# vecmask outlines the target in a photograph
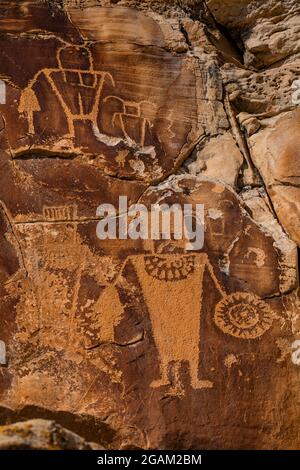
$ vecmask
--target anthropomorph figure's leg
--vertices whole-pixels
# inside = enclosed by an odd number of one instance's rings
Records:
[[[194,364],[190,362],[190,368],[191,384],[192,388],[197,389],[199,389],[212,388],[214,383],[208,380],[203,380],[199,379],[198,374],[198,360],[196,364]]]
[[[158,379],[152,381],[151,383],[151,387],[153,388],[157,388],[163,386],[167,386],[171,385],[171,383],[169,379],[169,368],[170,364],[167,358],[162,357],[161,355],[162,358],[160,362],[160,371],[161,377]]]
[[[182,361],[172,361],[170,362],[166,362],[160,363],[161,371],[161,379],[155,380],[150,384],[152,388],[158,388],[162,386],[168,386],[167,395],[173,395],[180,396],[184,395],[184,385],[180,376],[182,365]]]

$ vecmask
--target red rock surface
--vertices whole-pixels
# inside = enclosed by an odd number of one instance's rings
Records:
[[[252,1],[170,1],[48,1],[0,2],[0,318],[1,329],[0,424],[33,418],[49,419],[106,448],[211,449],[256,449],[299,448],[299,368],[294,345],[300,334],[300,308],[297,246],[299,242],[299,179],[298,142],[299,112],[292,86],[299,71],[299,38],[294,33],[299,22],[298,2],[269,0],[263,7]],[[96,237],[98,205],[105,203],[118,207],[119,196],[128,196],[128,205],[133,204],[204,204],[204,247],[188,252],[186,240],[102,240]],[[270,48],[263,38],[272,35]]]

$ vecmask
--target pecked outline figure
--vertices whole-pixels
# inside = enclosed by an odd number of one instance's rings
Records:
[[[59,102],[64,112],[67,121],[68,129],[68,133],[64,136],[67,138],[75,138],[75,122],[85,120],[91,122],[93,126],[97,126],[97,121],[99,110],[102,91],[104,86],[105,80],[109,80],[114,87],[115,85],[114,79],[110,73],[95,70],[93,58],[91,52],[87,47],[72,45],[65,45],[57,50],[57,58],[58,68],[46,68],[38,71],[30,81],[28,85],[22,92],[18,109],[19,111],[27,116],[29,129],[29,134],[35,134],[34,117],[34,113],[42,110],[37,97],[33,89],[39,78],[44,76]],[[79,112],[76,113],[72,112],[65,98],[60,91],[55,79],[55,74],[59,74],[63,81],[69,83],[68,76],[71,74],[76,75],[81,89],[88,88],[94,90],[94,96],[92,108],[87,112],[84,111],[84,105],[82,97],[78,92],[78,102]],[[81,68],[66,66],[64,64],[64,60],[67,55],[71,57],[74,52],[81,52],[80,57],[86,59],[87,63]]]

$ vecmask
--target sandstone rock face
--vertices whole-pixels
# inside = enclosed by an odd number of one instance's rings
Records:
[[[245,51],[244,56],[246,65],[253,65],[260,68],[273,64],[284,58],[300,51],[300,32],[299,28],[300,12],[300,8],[298,2],[293,0],[266,0],[268,1],[243,0],[238,2],[234,0],[207,0],[208,7],[218,23],[224,26],[239,40]]]
[[[263,176],[268,191],[273,202],[275,210],[281,223],[285,228],[290,237],[299,245],[300,243],[300,160],[299,147],[300,139],[299,135],[300,123],[300,110],[283,113],[277,117],[263,121],[263,129],[258,134],[254,135],[250,138],[250,142],[253,160]]]
[[[0,429],[0,450],[92,450],[101,449],[101,447],[95,444],[91,444],[86,442],[77,435],[65,429],[58,425],[53,421],[49,421],[40,419],[36,419],[11,425],[1,426]]]
[[[232,134],[230,132],[214,137],[208,142],[207,141],[197,150],[192,154],[191,158],[186,161],[184,165],[189,173],[199,176],[219,180],[233,187],[236,187],[241,168],[244,161],[243,156]],[[226,161],[224,161],[224,156],[226,155]]]
[[[297,1],[184,1],[38,1],[0,2],[0,323],[0,419],[2,424],[33,418],[51,419],[51,423],[31,422],[0,431],[0,448],[49,448],[44,432],[65,435],[64,445],[57,439],[57,448],[91,448],[90,441],[111,449],[145,448],[176,449],[256,449],[299,448],[299,375],[300,305],[298,261],[300,195],[298,78],[299,74],[299,9]],[[119,205],[119,196],[127,197],[127,204],[150,210],[158,205],[190,205],[196,218],[199,206],[203,207],[204,242],[192,246],[185,233],[176,237],[175,218],[169,232],[161,225],[156,237],[101,239],[96,235],[103,216],[97,209],[102,203],[117,207],[113,218],[119,229],[126,214],[132,223],[138,218]],[[69,429],[70,433],[57,428],[53,421]]]

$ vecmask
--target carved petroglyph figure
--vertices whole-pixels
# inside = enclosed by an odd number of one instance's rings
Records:
[[[122,264],[117,262],[111,257],[101,257],[97,264],[98,270],[92,269],[90,263],[95,264],[93,256],[88,247],[82,243],[77,230],[78,222],[74,220],[77,216],[77,206],[69,206],[43,207],[44,221],[48,223],[43,225],[44,232],[42,245],[38,250],[38,262],[43,259],[43,266],[35,269],[40,277],[41,288],[45,297],[49,294],[50,299],[64,288],[68,291],[61,294],[61,299],[56,300],[61,302],[61,306],[68,323],[66,337],[67,341],[66,348],[72,351],[80,339],[84,341],[86,349],[92,348],[96,343],[105,345],[115,343],[115,329],[123,318],[124,308],[120,300],[116,284],[122,270]],[[80,289],[83,275],[86,271],[94,278],[102,289],[99,298],[95,301],[87,301],[85,306],[80,305]],[[44,312],[49,311],[49,305],[44,304]],[[46,274],[42,280],[43,270]],[[46,281],[50,279],[50,286]]]
[[[226,234],[226,226],[227,222],[224,216],[226,210],[232,206],[232,201],[228,200],[222,200],[216,205],[215,209],[209,211],[210,222],[207,226],[208,231],[210,236],[212,240],[217,242],[223,238]]]
[[[225,295],[215,275],[207,254],[202,253],[190,255],[174,254],[143,256],[132,258],[147,304],[152,325],[154,339],[159,353],[161,377],[150,385],[155,388],[160,386],[173,385],[175,389],[179,387],[179,370],[183,361],[187,361],[189,365],[192,387],[196,389],[212,388],[213,384],[210,380],[199,378],[200,349],[202,345],[200,332],[201,324],[201,308],[203,300],[203,285],[204,273],[207,269],[214,283],[222,296]],[[170,381],[171,372],[173,376]]]
[[[79,241],[77,235],[77,227],[78,223],[76,221],[77,211],[77,207],[72,205],[73,206],[56,206],[52,207],[44,206],[43,211],[44,221],[50,224],[68,222],[68,223],[63,234],[58,235],[58,240],[53,236],[53,232],[49,232],[45,225],[44,244],[40,249],[45,253],[46,266],[60,268],[62,269],[70,267],[74,265],[74,261],[78,256],[77,254],[75,259],[72,258],[78,248],[77,243]],[[80,251],[83,255],[84,250]],[[62,242],[64,247],[62,249]],[[84,260],[84,255],[82,259]]]
[[[57,51],[57,56],[58,68],[45,68],[36,73],[22,93],[19,105],[19,112],[27,115],[29,126],[29,134],[35,134],[34,117],[34,113],[42,110],[41,109],[38,99],[33,89],[39,78],[44,76],[59,102],[64,112],[68,126],[68,134],[64,137],[71,138],[75,138],[75,122],[86,120],[97,126],[97,119],[99,111],[101,96],[104,84],[107,79],[114,86],[114,80],[111,74],[107,72],[96,71],[94,68],[93,58],[89,49],[81,46],[64,46]],[[59,83],[71,85],[73,90],[73,97],[69,96],[63,90]],[[72,57],[78,57],[82,60],[80,66],[76,64],[72,66]],[[85,93],[88,89],[88,95]]]
[[[102,102],[115,102],[120,109],[112,115],[112,126],[119,128],[122,134],[122,138],[113,137],[109,138],[100,132],[97,121],[101,108],[100,103],[105,82],[110,83],[114,88],[115,84],[113,76],[108,72],[99,71],[95,70],[91,52],[87,47],[65,45],[57,51],[58,68],[45,68],[36,73],[22,93],[18,109],[20,113],[26,114],[28,120],[29,134],[35,134],[34,114],[42,110],[41,105],[34,89],[39,80],[43,77],[56,97],[62,108],[67,121],[68,131],[64,138],[75,138],[75,121],[91,121],[93,131],[97,139],[113,146],[119,143],[124,139],[131,145],[134,143],[144,147],[147,133],[151,131],[158,107],[155,103],[145,100],[138,102],[124,99],[114,95],[107,96]],[[127,118],[139,120],[139,141],[137,142],[130,136],[126,122]],[[80,59],[80,65],[74,63],[74,57]]]
[[[115,343],[115,329],[120,323],[122,319],[122,315],[124,312],[124,308],[121,303],[116,285],[116,279],[112,284],[105,286],[104,290],[101,294],[97,302],[95,303],[94,310],[99,317],[100,333],[99,339],[101,344]]]
[[[50,207],[44,206],[43,211],[44,219],[48,221],[71,221],[76,219],[77,213],[77,207],[75,206],[68,206]]]
[[[226,297],[216,306],[214,318],[215,323],[224,333],[240,339],[255,339],[261,336],[269,330],[272,325],[274,319],[274,315],[269,306],[269,305],[253,294],[239,292],[230,295]]]
[[[24,249],[28,270],[35,286],[34,290],[39,313],[40,329],[39,334],[43,341],[50,343],[55,348],[71,348],[73,344],[75,316],[78,310],[79,289],[89,250],[83,245],[77,232],[78,222],[75,221],[77,213],[77,206],[71,205],[69,206],[44,206],[43,211],[43,221],[35,224],[32,234],[32,238],[28,238],[28,244]],[[33,251],[31,243],[37,243]]]
[[[118,126],[121,130],[125,139],[129,142],[132,140],[126,130],[125,118],[138,118],[141,124],[140,133],[140,142],[138,142],[143,148],[145,144],[146,133],[148,129],[149,132],[153,126],[153,121],[157,110],[157,106],[153,103],[149,101],[145,100],[138,102],[131,101],[125,100],[116,96],[107,96],[104,100],[104,102],[108,102],[110,100],[114,100],[121,105],[121,109],[119,112],[115,112],[112,117],[112,124],[114,127]]]

